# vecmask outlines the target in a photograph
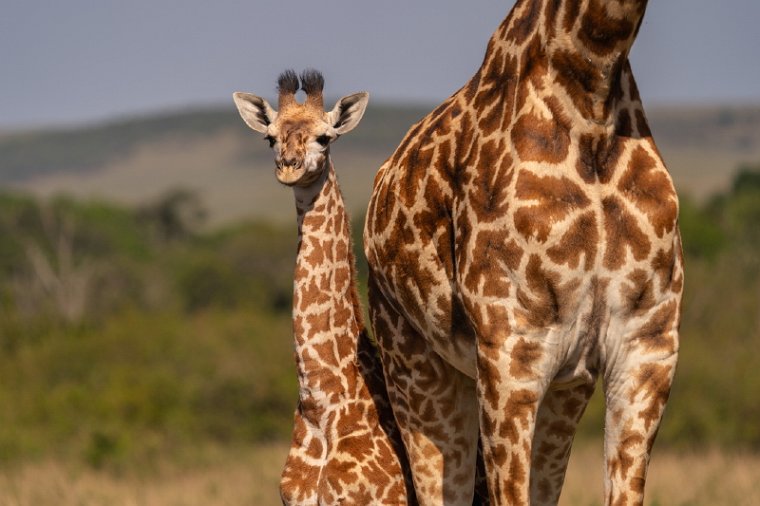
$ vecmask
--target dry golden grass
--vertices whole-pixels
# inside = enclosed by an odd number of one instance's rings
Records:
[[[52,461],[27,465],[17,469],[0,471],[0,506],[153,506],[280,505],[278,482],[287,451],[285,444],[259,446],[248,452],[207,456],[203,466],[182,469],[164,466],[151,475],[147,473],[127,473],[119,475],[80,468],[74,469]]]
[[[55,462],[38,463],[0,472],[0,506],[153,506],[280,505],[277,485],[287,449],[285,444],[258,447],[246,452],[216,455],[206,459],[206,465],[188,469],[166,467],[151,475],[117,475],[78,468],[72,469]],[[747,506],[760,504],[760,456],[728,455],[717,451],[683,454],[657,451],[653,457],[648,479],[646,505],[718,505]],[[566,506],[602,505],[602,464],[601,445],[584,445],[574,451],[560,505]]]
[[[695,453],[679,453],[660,451],[655,448],[650,465],[646,488],[646,505],[677,506],[723,505],[740,506],[760,505],[760,455],[730,455],[717,450]],[[587,506],[603,504],[603,467],[602,446],[601,442],[597,445],[584,445],[573,451],[560,504],[564,506]]]

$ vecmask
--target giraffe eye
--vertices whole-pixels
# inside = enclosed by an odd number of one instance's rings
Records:
[[[276,140],[273,136],[269,135],[267,135],[264,139],[269,142],[269,145],[271,149],[275,144],[276,142]]]
[[[324,147],[328,145],[332,139],[333,138],[328,135],[321,135],[316,138],[316,142],[320,144],[320,145]]]

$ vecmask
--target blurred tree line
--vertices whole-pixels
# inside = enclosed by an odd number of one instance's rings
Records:
[[[296,229],[284,230],[262,223],[245,223],[210,232],[201,231],[205,214],[196,194],[179,189],[135,211],[102,202],[79,202],[63,198],[44,202],[13,193],[0,194],[0,462],[11,462],[20,458],[50,455],[84,460],[94,466],[121,466],[150,460],[151,455],[178,455],[195,446],[259,441],[289,436],[296,389],[290,328],[290,307]]]
[[[179,189],[140,209],[128,209],[102,202],[80,202],[64,198],[42,201],[14,193],[0,193],[0,463],[45,456],[79,459],[95,467],[115,468],[149,462],[157,455],[180,457],[203,445],[242,445],[289,437],[296,396],[296,381],[293,364],[290,308],[296,225],[281,227],[254,221],[210,231],[203,227],[205,212],[196,194]],[[682,196],[680,219],[687,269],[680,363],[672,396],[660,433],[659,444],[683,447],[719,445],[730,448],[760,450],[760,370],[757,359],[760,334],[760,167],[743,167],[729,190],[702,204]],[[585,416],[579,437],[599,437],[603,407],[598,393]],[[353,224],[361,281],[367,278],[360,241],[363,218],[355,215]]]

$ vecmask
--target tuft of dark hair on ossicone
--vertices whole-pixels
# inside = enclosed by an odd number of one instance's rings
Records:
[[[307,69],[302,72],[300,77],[301,81],[301,88],[307,95],[316,94],[321,94],[324,88],[324,77],[319,71],[312,69]]]
[[[278,78],[277,85],[278,92],[281,94],[294,94],[298,91],[299,83],[297,75],[295,71],[291,69],[288,69],[281,73]]]

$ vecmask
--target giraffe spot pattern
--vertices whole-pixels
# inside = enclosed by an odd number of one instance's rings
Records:
[[[484,64],[464,87],[413,128],[377,176],[365,232],[372,283],[397,317],[392,326],[372,318],[393,388],[389,394],[399,424],[424,435],[404,438],[407,446],[421,449],[412,463],[419,494],[435,502],[454,495],[469,478],[465,472],[442,478],[444,443],[436,451],[422,443],[425,435],[435,440],[445,436],[444,426],[458,427],[456,405],[442,402],[451,378],[437,360],[425,363],[433,342],[456,353],[453,336],[448,343],[430,329],[449,329],[462,317],[470,323],[461,330],[476,346],[480,427],[484,440],[483,460],[492,502],[528,502],[528,468],[537,472],[529,497],[557,500],[575,425],[583,412],[598,372],[606,367],[601,352],[609,325],[635,321],[639,329],[628,334],[635,353],[667,353],[677,349],[677,333],[666,331],[678,323],[682,274],[676,224],[677,199],[650,134],[625,52],[635,34],[644,2],[633,0],[611,6],[597,0],[586,2],[521,0],[489,42]],[[671,364],[663,364],[664,373],[645,370],[645,360],[624,373],[648,391],[635,399],[636,407],[610,414],[611,429],[619,441],[608,462],[614,482],[609,503],[632,500],[645,470],[641,456],[649,449],[665,398],[658,393],[670,380]],[[540,333],[551,328],[576,330],[567,339],[577,340],[558,374],[586,382],[569,394],[548,392],[552,409],[545,408],[534,449],[528,436],[541,398],[529,387],[522,399],[514,396],[513,380],[542,374],[543,353],[523,331]],[[588,49],[591,62],[579,56],[579,44]],[[466,446],[465,438],[449,435],[449,440]]]
[[[658,237],[663,237],[665,233],[671,233],[676,226],[677,214],[677,206],[673,197],[675,193],[669,178],[666,173],[658,169],[657,161],[640,145],[632,154],[627,170],[621,178],[618,187],[622,194],[638,208],[646,214]]]
[[[651,248],[651,241],[645,234],[619,198],[613,196],[605,198],[602,202],[605,219],[605,228],[607,236],[606,242],[607,246],[604,258],[604,266],[611,270],[618,270],[626,263],[626,252],[630,251],[634,259],[640,261],[646,258]]]
[[[522,201],[534,201],[529,205],[523,205],[515,213],[515,229],[527,239],[534,238],[540,242],[546,242],[556,223],[561,221],[574,211],[589,206],[590,201],[579,186],[566,177],[542,176],[537,176],[527,171],[522,171],[518,176],[515,196]]]
[[[514,125],[511,133],[511,137],[517,153],[522,161],[531,161],[551,163],[561,163],[567,156],[570,143],[569,131],[566,127],[551,120],[542,118],[535,114],[531,113],[520,116]]]
[[[572,269],[579,267],[583,258],[583,267],[587,272],[594,266],[597,252],[598,235],[596,215],[592,210],[579,216],[570,226],[557,244],[547,249],[547,256],[558,265],[566,265]]]
[[[581,20],[580,39],[588,49],[601,56],[607,56],[623,43],[631,38],[636,27],[627,17],[616,18],[609,15],[601,0],[588,0],[592,5],[586,11]]]

